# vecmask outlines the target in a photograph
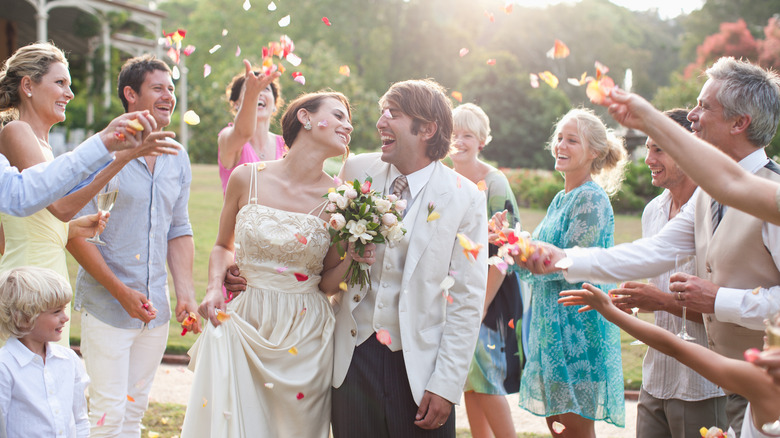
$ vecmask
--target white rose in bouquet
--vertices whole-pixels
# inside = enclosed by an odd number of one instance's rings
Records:
[[[391,206],[392,208],[392,203],[389,199],[375,198],[374,197],[374,202],[376,206],[377,210],[380,214],[384,214],[391,210]]]
[[[401,212],[405,210],[407,206],[407,201],[403,199],[399,200],[395,203],[395,209],[399,212]]]
[[[390,246],[398,242],[403,238],[405,231],[401,222],[398,222],[393,226],[389,228],[385,237],[387,241]]]
[[[349,200],[347,197],[343,196],[338,196],[338,197],[335,202],[338,208],[341,209],[346,209],[349,204]]]
[[[332,191],[328,193],[327,197],[330,202],[335,203],[340,196],[341,198],[341,196],[338,192],[334,191]]]
[[[346,225],[346,221],[343,215],[339,213],[332,214],[329,223],[329,225],[336,230],[339,231]]]
[[[375,233],[376,232],[369,231],[367,227],[368,223],[366,220],[362,219],[358,221],[350,220],[346,225],[347,230],[349,231],[351,235],[349,238],[349,242],[354,242],[360,239],[364,243],[368,240],[373,240],[373,237],[371,233]]]
[[[349,199],[352,200],[357,198],[358,194],[358,193],[355,189],[351,188],[349,188],[344,192],[344,196]]]
[[[382,217],[382,224],[386,226],[391,227],[394,225],[398,223],[398,219],[396,215],[393,213],[384,213]]]

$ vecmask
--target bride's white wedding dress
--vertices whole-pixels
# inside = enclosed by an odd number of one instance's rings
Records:
[[[237,213],[235,233],[236,260],[242,276],[248,281],[247,290],[227,304],[227,313],[230,317],[218,327],[208,326],[189,352],[195,374],[181,437],[327,437],[329,433],[330,395],[332,376],[334,315],[327,298],[318,288],[324,257],[331,243],[326,222],[314,215],[280,210],[256,204],[250,187],[250,202]]]

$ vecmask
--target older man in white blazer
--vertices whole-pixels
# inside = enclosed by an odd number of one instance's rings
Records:
[[[332,420],[334,437],[455,437],[454,403],[459,401],[475,346],[482,314],[487,275],[487,225],[485,197],[473,184],[439,162],[448,152],[452,128],[451,104],[440,85],[430,80],[412,80],[394,84],[380,100],[381,113],[377,126],[382,142],[382,152],[353,156],[344,165],[340,176],[345,180],[372,178],[374,189],[397,195],[408,202],[403,221],[407,232],[403,240],[393,247],[377,245],[371,270],[372,287],[351,287],[335,296],[333,301],[336,318]],[[460,242],[459,234],[483,249],[467,254]],[[384,340],[377,339],[377,332],[382,332]]]

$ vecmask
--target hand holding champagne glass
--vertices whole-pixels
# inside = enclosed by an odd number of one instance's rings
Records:
[[[98,210],[106,215],[112,208],[118,195],[119,185],[119,179],[117,175],[110,180],[96,196],[96,202]],[[86,239],[86,241],[94,244],[103,246],[107,244],[99,238],[100,233],[96,232],[92,238]]]
[[[687,255],[677,254],[675,262],[675,272],[684,272],[692,275],[696,275],[697,264],[696,263],[696,255]],[[692,341],[696,339],[687,333],[686,320],[686,307],[682,305],[682,325],[681,329],[677,334],[678,337],[687,341]]]

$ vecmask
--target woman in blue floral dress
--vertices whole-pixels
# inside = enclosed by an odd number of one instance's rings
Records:
[[[595,437],[594,420],[602,420],[623,427],[625,411],[619,329],[594,312],[578,313],[574,307],[565,307],[557,303],[559,291],[581,288],[581,283],[573,284],[566,282],[560,273],[532,276],[526,271],[524,275],[532,290],[531,319],[527,363],[523,371],[520,393],[520,406],[532,413],[545,417],[554,437]],[[555,160],[555,169],[564,174],[565,188],[553,199],[545,217],[533,233],[534,238],[563,248],[580,247],[613,247],[614,218],[608,195],[616,192],[622,180],[626,154],[621,139],[615,137],[595,114],[586,109],[574,109],[565,115],[557,124],[549,145]],[[614,285],[599,285],[606,292]]]

